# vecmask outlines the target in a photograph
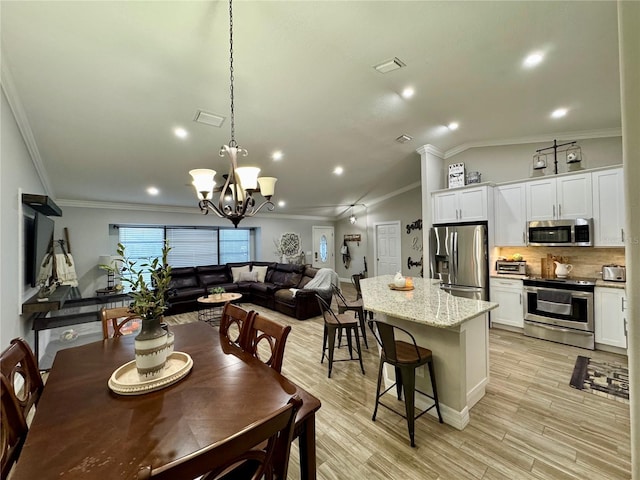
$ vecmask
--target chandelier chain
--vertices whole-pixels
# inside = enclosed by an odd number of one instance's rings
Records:
[[[229,12],[230,26],[229,30],[230,46],[230,114],[231,139],[228,146],[232,147],[237,147],[237,143],[235,139],[235,126],[234,103],[234,78],[233,55],[233,17],[232,0],[229,0]]]

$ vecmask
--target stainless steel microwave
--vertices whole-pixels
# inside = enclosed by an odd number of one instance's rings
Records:
[[[580,219],[537,221],[528,221],[527,238],[529,246],[581,246],[588,247],[593,246],[593,219],[589,219],[579,218]]]

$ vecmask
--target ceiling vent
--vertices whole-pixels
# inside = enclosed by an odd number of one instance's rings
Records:
[[[380,73],[387,73],[401,68],[407,66],[403,62],[396,57],[392,59],[384,62],[373,67]]]
[[[395,139],[396,142],[401,143],[406,143],[412,140],[412,137],[408,135],[404,134]]]
[[[197,110],[194,120],[196,122],[219,128],[221,127],[225,119],[225,117],[200,110]]]

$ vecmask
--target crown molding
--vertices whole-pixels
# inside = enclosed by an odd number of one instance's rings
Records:
[[[421,155],[428,153],[435,156],[440,158],[443,159],[445,158],[445,153],[433,145],[429,144],[420,147],[415,151]]]
[[[471,148],[500,146],[511,145],[548,142],[554,138],[561,141],[568,140],[581,140],[599,138],[615,137],[622,136],[622,132],[621,128],[613,128],[609,129],[601,129],[597,130],[559,133],[507,139],[490,140],[464,143],[445,152],[442,158],[446,159],[461,153]]]
[[[421,186],[421,182],[419,181],[408,185],[395,191],[383,196],[373,199],[365,204],[365,209],[376,204],[394,197]]]
[[[3,50],[0,56],[0,84],[16,122],[30,157],[33,163],[39,178],[47,195],[55,199],[55,194],[41,156],[26,114],[16,90],[12,75],[6,59],[6,55]]]

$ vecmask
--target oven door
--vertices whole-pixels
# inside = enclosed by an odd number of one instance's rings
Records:
[[[556,289],[548,289],[540,287],[525,286],[525,314],[524,319],[531,321],[563,328],[570,328],[590,332],[594,332],[593,307],[593,293],[589,292],[571,291],[571,308],[569,314],[550,312],[543,305],[538,303],[538,292],[545,290],[550,291],[560,291]]]

